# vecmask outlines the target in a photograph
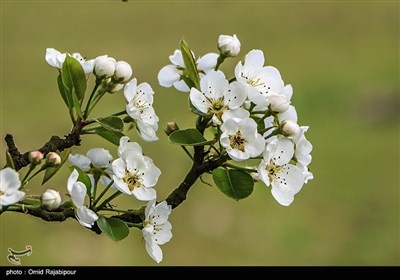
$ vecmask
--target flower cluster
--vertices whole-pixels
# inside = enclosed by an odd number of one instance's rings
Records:
[[[264,53],[260,50],[252,50],[246,54],[244,61],[237,62],[234,73],[234,78],[228,80],[223,72],[217,69],[225,58],[235,56],[239,53],[241,45],[236,35],[232,36],[222,35],[218,39],[219,56],[209,54],[203,57],[211,57],[207,64],[208,68],[201,68],[198,59],[196,68],[200,74],[199,87],[190,87],[186,82],[184,74],[186,70],[181,51],[177,51],[169,58],[174,65],[168,65],[161,69],[158,76],[160,85],[168,87],[173,85],[180,91],[190,91],[189,98],[195,113],[210,120],[210,125],[217,128],[219,144],[233,161],[242,161],[262,156],[262,160],[257,169],[259,178],[268,186],[272,185],[272,194],[279,203],[286,206],[293,202],[295,194],[300,191],[304,183],[313,178],[308,167],[311,162],[311,155],[312,145],[306,138],[304,134],[309,127],[300,127],[297,123],[297,112],[291,102],[293,91],[292,86],[285,84],[278,69],[272,66],[265,66]]]

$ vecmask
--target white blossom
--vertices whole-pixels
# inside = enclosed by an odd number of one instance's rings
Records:
[[[211,71],[200,80],[200,91],[193,87],[190,91],[190,99],[193,105],[201,112],[208,115],[212,115],[214,124],[221,124],[223,114],[230,110],[246,110],[239,108],[244,102],[247,97],[246,89],[244,85],[238,82],[229,83],[222,72]]]
[[[157,263],[161,262],[163,258],[163,254],[161,249],[159,245],[165,244],[167,242],[172,238],[172,231],[171,233],[172,226],[168,219],[169,216],[172,211],[172,207],[164,201],[156,205],[156,200],[152,200],[148,202],[145,211],[145,219],[143,223],[143,227],[142,232],[145,243],[146,250],[150,257],[154,259]]]
[[[281,205],[288,206],[293,202],[295,194],[299,192],[304,184],[305,176],[302,169],[289,162],[292,160],[294,153],[294,143],[289,139],[285,137],[279,137],[267,145],[263,155],[263,159],[258,168],[258,173],[261,180],[268,186],[272,186],[271,192],[273,196]]]
[[[153,106],[153,98],[154,92],[151,87],[148,83],[142,83],[138,85],[136,78],[127,83],[124,89],[124,95],[127,102],[126,111],[129,116],[136,122],[139,135],[143,140],[148,141],[154,141],[159,140],[155,133],[158,129],[158,123],[159,119],[154,110]]]
[[[290,120],[286,120],[281,123],[281,128],[282,134],[288,137],[294,137],[299,134],[301,129],[297,123],[289,119]]]
[[[115,70],[114,75],[115,80],[116,80],[121,83],[124,83],[129,80],[133,73],[131,66],[126,62],[124,61],[118,61],[115,66]]]
[[[236,35],[235,33],[233,36],[225,35],[220,35],[218,41],[218,48],[222,54],[228,57],[233,57],[238,55],[240,51],[241,45],[240,41],[239,40]]]
[[[304,134],[308,131],[309,126],[302,126],[299,134],[296,137],[295,136],[293,140],[295,144],[295,155],[297,163],[297,166],[302,169],[305,176],[305,183],[309,182],[308,181],[313,179],[313,174],[309,171],[308,167],[310,164],[312,160],[311,152],[313,148],[312,144],[306,138]]]
[[[0,171],[0,206],[6,206],[14,204],[22,200],[25,195],[26,194],[18,189],[21,187],[21,182],[19,178],[19,173],[12,168],[6,167]]]
[[[66,58],[67,53],[61,53],[53,48],[47,48],[46,51],[45,59],[47,63],[51,66],[56,68],[61,69]],[[94,60],[94,59],[90,60],[86,60],[86,59],[82,57],[80,53],[73,53],[72,56],[74,58],[81,64],[84,71],[87,75],[93,72]]]
[[[94,211],[90,209],[85,206],[85,199],[87,191],[86,186],[82,182],[78,181],[79,173],[75,169],[71,174],[68,179],[67,186],[68,191],[74,204],[76,208],[75,213],[77,219],[80,224],[85,227],[91,228],[98,219],[97,215]]]
[[[113,178],[115,187],[123,193],[130,195],[134,195],[138,200],[145,201],[149,201],[156,198],[156,192],[153,187],[155,186],[161,173],[160,169],[155,166],[151,158],[142,155],[141,149],[136,148],[138,145],[134,143],[127,142],[127,138],[122,137],[120,141],[123,147],[119,147],[120,158],[114,160],[112,164],[113,172]]]
[[[226,150],[228,154],[233,160],[238,161],[242,161],[257,156],[263,152],[265,145],[265,141],[263,137],[257,132],[257,123],[253,119],[249,118],[241,119],[236,118],[232,118],[227,120],[222,124],[221,129],[222,133],[220,139],[220,143]]]
[[[51,211],[57,209],[61,204],[61,197],[59,192],[51,189],[47,189],[41,196],[41,203],[44,208],[49,211]]]
[[[235,76],[238,82],[242,82],[248,86],[248,95],[250,100],[257,105],[256,110],[262,110],[267,108],[268,104],[268,97],[273,94],[278,94],[282,91],[284,84],[278,69],[272,66],[264,66],[264,53],[260,50],[252,50],[246,55],[244,63],[240,62],[237,65],[235,69]]]
[[[94,68],[93,72],[97,77],[102,78],[108,78],[114,75],[114,74],[116,67],[116,60],[113,58],[106,55],[105,55],[97,57],[94,61]]]

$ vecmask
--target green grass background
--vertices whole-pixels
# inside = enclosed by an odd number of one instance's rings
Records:
[[[259,182],[250,198],[236,202],[224,196],[217,188],[198,183],[191,189],[187,201],[172,212],[173,239],[162,247],[164,254],[162,265],[399,265],[399,3],[395,1],[284,1],[280,2],[256,1],[100,1],[3,1],[1,5],[1,55],[0,134],[12,133],[21,152],[38,148],[53,135],[65,135],[70,128],[68,113],[58,92],[56,81],[57,71],[46,64],[44,57],[46,47],[53,47],[63,52],[79,52],[89,58],[105,54],[130,63],[139,82],[149,82],[155,91],[155,109],[160,118],[159,142],[143,143],[133,131],[128,135],[139,143],[162,171],[157,190],[159,199],[165,198],[172,189],[180,183],[190,166],[190,162],[178,146],[171,145],[162,130],[167,121],[175,120],[183,128],[193,126],[195,118],[188,110],[187,94],[160,87],[157,81],[157,72],[168,62],[168,57],[178,46],[179,40],[184,37],[197,55],[215,51],[219,34],[237,34],[243,44],[240,58],[228,60],[222,67],[228,77],[232,77],[234,66],[250,50],[256,48],[264,51],[267,64],[278,67],[285,82],[294,86],[293,104],[297,107],[300,124],[311,126],[307,136],[314,145],[312,168],[315,179],[305,186],[290,207],[280,206],[270,194],[270,189]],[[6,248],[21,250],[28,244],[33,246],[33,255],[21,258],[24,265],[155,265],[146,254],[140,231],[132,229],[128,238],[117,243],[86,230],[72,219],[62,223],[50,223],[18,213],[6,213],[0,216],[0,265],[8,265]],[[122,92],[105,97],[93,114],[98,117],[125,108]],[[55,188],[65,194],[68,172],[66,168],[43,187],[37,179],[29,184],[31,193],[41,193],[47,188]],[[84,154],[91,147],[106,147],[116,156],[116,148],[98,136],[84,136],[81,147],[73,150]],[[121,197],[115,201],[120,207],[134,208],[143,204],[130,197]],[[5,143],[1,141],[1,167],[4,163]]]

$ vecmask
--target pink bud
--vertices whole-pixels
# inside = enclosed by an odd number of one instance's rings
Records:
[[[48,153],[46,157],[47,163],[51,166],[56,166],[60,164],[61,164],[61,160],[60,156],[56,153],[55,152],[52,152]]]
[[[39,151],[33,151],[29,153],[29,160],[32,164],[36,165],[40,164],[44,156],[42,155],[44,154]]]

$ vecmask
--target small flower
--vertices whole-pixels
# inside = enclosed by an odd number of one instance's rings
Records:
[[[37,165],[39,165],[41,162],[44,156],[42,155],[44,154],[39,151],[33,151],[29,153],[29,160],[32,164]]]
[[[163,258],[163,254],[161,249],[159,245],[165,244],[167,242],[172,238],[172,231],[171,233],[172,226],[168,219],[168,218],[172,211],[172,207],[164,201],[156,205],[156,200],[152,200],[148,202],[145,211],[145,219],[143,223],[143,227],[142,232],[145,243],[146,250],[150,257],[154,259],[157,263],[161,262]]]
[[[124,83],[129,80],[132,75],[133,72],[131,67],[127,62],[123,61],[118,61],[115,66],[114,79],[120,83]]]
[[[283,134],[284,135],[288,137],[294,137],[299,134],[301,130],[299,126],[295,121],[290,120],[286,120],[281,123],[281,127],[280,127]]]
[[[42,194],[41,199],[41,203],[44,208],[49,211],[51,211],[57,209],[61,204],[61,197],[59,192],[51,189],[48,189]]]
[[[257,133],[257,124],[254,120],[250,118],[240,119],[236,118],[232,118],[227,120],[222,124],[221,129],[222,132],[220,140],[221,145],[224,147],[231,158],[236,161],[242,161],[250,158],[255,157],[262,153],[264,149],[265,145],[265,140],[261,135]]]
[[[124,89],[124,94],[125,98],[128,103],[126,107],[126,111],[129,116],[136,122],[139,135],[143,140],[148,141],[154,141],[159,140],[155,133],[158,129],[158,123],[159,119],[154,110],[153,106],[153,98],[154,92],[151,87],[148,83],[142,83],[138,85],[136,78],[127,83]]]
[[[134,195],[138,200],[145,201],[149,201],[156,198],[156,192],[153,188],[156,184],[161,173],[161,171],[157,168],[149,157],[143,155],[140,149],[136,149],[136,143],[131,144],[128,146],[127,138],[124,138],[124,140],[120,140],[124,146],[124,148],[119,147],[120,158],[113,161],[112,166],[114,175],[113,178],[116,188],[122,192],[129,195]]]
[[[268,97],[273,94],[278,94],[282,91],[284,84],[279,71],[275,67],[269,66],[264,67],[264,53],[260,50],[251,50],[246,56],[244,63],[240,62],[237,65],[235,69],[235,76],[238,82],[242,82],[247,85],[249,98],[249,99],[258,106],[254,110],[264,110],[268,105]]]
[[[227,57],[233,57],[238,55],[240,51],[241,45],[240,41],[239,40],[235,34],[233,36],[225,35],[220,35],[218,41],[218,49],[220,50],[221,54]]]
[[[55,152],[49,152],[46,156],[46,163],[50,166],[52,167],[61,164],[61,157]]]
[[[97,214],[92,210],[86,207],[84,204],[85,199],[87,190],[85,185],[81,181],[77,181],[79,174],[75,169],[68,179],[67,188],[73,202],[76,208],[75,213],[77,219],[80,224],[85,227],[90,228],[94,225],[94,222],[98,220]]]
[[[237,82],[229,83],[222,72],[211,71],[200,80],[200,86],[201,92],[195,88],[190,89],[190,99],[193,105],[201,112],[208,115],[212,115],[214,124],[221,124],[223,114],[228,111],[237,109],[244,110],[239,108],[244,102],[247,97],[246,89],[244,85]]]
[[[61,53],[53,48],[47,48],[46,51],[45,59],[47,63],[51,66],[56,68],[61,69],[66,58],[67,53]],[[72,57],[79,61],[85,73],[85,74],[89,74],[93,72],[93,68],[94,60],[86,60],[86,59],[82,57],[80,53],[74,53],[73,52]]]
[[[168,57],[172,64],[166,66],[161,69],[158,74],[158,80],[160,85],[164,87],[170,87],[174,86],[178,90],[184,92],[189,92],[190,88],[186,85],[185,81],[181,79],[185,65],[183,59],[182,54],[180,50],[175,50],[174,54]],[[214,69],[217,63],[218,54],[214,53],[209,53],[201,57],[197,61],[197,69],[202,72],[207,73],[213,69]],[[200,76],[203,75],[201,72]]]
[[[108,78],[114,75],[114,74],[116,67],[116,60],[113,58],[106,55],[105,55],[97,57],[94,61],[94,69],[93,71],[97,78]]]
[[[0,206],[6,206],[14,204],[22,200],[26,193],[19,191],[21,184],[19,177],[19,173],[13,169],[8,167],[0,170]]]
[[[300,191],[304,183],[305,176],[302,169],[288,162],[292,160],[294,153],[294,145],[291,140],[285,137],[281,137],[276,139],[267,146],[264,152],[263,159],[258,168],[258,173],[261,179],[267,186],[272,185],[271,193],[280,204],[286,206],[290,205],[294,199],[294,195]]]

